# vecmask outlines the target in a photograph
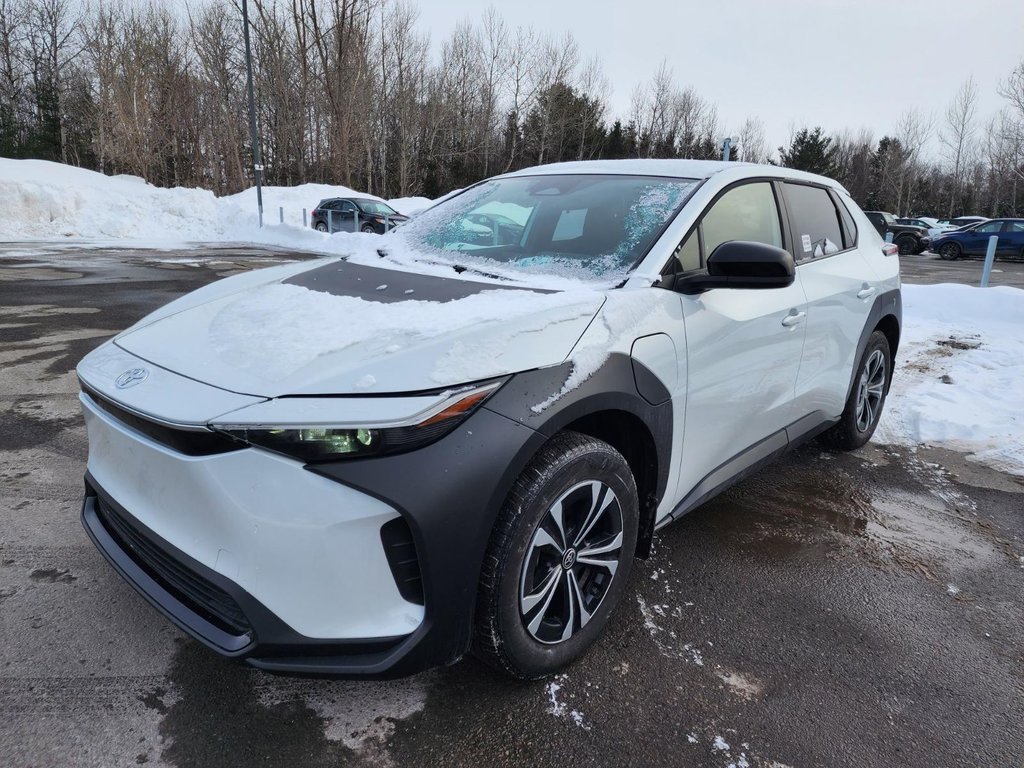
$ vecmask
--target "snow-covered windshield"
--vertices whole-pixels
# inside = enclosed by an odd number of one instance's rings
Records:
[[[579,279],[608,279],[623,275],[643,257],[665,225],[681,207],[696,186],[697,180],[625,175],[544,175],[504,178],[487,181],[424,212],[394,233],[411,249],[427,257],[469,267],[562,276]]]

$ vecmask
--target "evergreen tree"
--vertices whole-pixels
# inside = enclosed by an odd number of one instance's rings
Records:
[[[838,175],[837,150],[832,138],[824,134],[823,130],[820,126],[810,130],[805,127],[795,134],[788,148],[782,147],[778,148],[782,166],[793,168],[833,178]]]

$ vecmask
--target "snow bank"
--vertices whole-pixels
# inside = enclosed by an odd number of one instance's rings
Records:
[[[400,213],[411,216],[423,210],[433,204],[435,201],[425,197],[415,196],[411,197],[395,198],[388,201],[393,208]]]
[[[135,176],[111,176],[49,161],[0,158],[0,239],[11,240],[69,238],[92,240],[141,240],[162,245],[195,242],[254,242],[289,246],[322,244],[326,237],[312,231],[307,238],[302,225],[302,210],[311,211],[322,198],[348,196],[378,198],[340,185],[306,184],[293,187],[268,186],[263,188],[264,230],[259,230],[255,187],[220,199],[206,189],[158,188]],[[409,214],[428,206],[431,201],[426,198],[402,198],[389,202],[401,213]],[[286,227],[279,227],[282,206]]]
[[[873,439],[879,443],[914,444],[927,443],[967,452],[976,460],[1000,470],[1024,476],[1024,290],[1008,287],[977,288],[963,285],[943,284],[929,286],[903,285],[904,327],[892,385],[883,416]]]

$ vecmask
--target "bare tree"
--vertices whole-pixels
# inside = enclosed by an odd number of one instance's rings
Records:
[[[914,190],[917,179],[921,171],[920,158],[922,150],[930,139],[934,129],[934,115],[923,116],[915,109],[909,109],[901,115],[897,122],[896,136],[903,150],[902,160],[893,173],[893,180],[896,196],[896,209],[908,215],[912,212]]]
[[[941,140],[946,149],[946,157],[952,166],[952,185],[948,213],[952,217],[961,194],[967,169],[973,164],[973,147],[972,142],[974,138],[978,91],[972,76],[963,83],[946,111],[946,129],[940,135]]]
[[[766,138],[764,125],[761,119],[755,116],[748,116],[738,132],[740,157],[744,162],[759,163],[767,163],[770,158],[769,146]]]

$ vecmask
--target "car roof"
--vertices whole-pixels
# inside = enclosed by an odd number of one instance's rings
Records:
[[[780,166],[748,163],[733,161],[681,159],[618,159],[563,162],[525,168],[502,176],[507,177],[564,174],[642,175],[704,180],[719,174],[727,174],[731,180],[744,178],[765,176],[811,182],[846,191],[840,183],[830,178]]]

